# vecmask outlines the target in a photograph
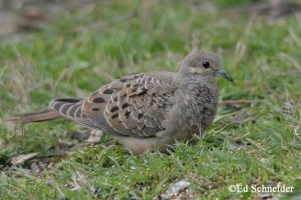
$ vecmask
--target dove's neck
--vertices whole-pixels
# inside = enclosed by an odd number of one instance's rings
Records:
[[[182,89],[177,91],[177,105],[178,103],[177,109],[179,120],[187,124],[195,125],[204,130],[211,125],[216,114],[218,99],[218,93],[216,84],[211,84],[201,83],[197,84],[193,83],[188,83],[186,89]]]
[[[192,83],[193,84],[205,83],[208,84],[212,84],[216,85],[216,77],[212,75],[202,74],[192,74],[194,73],[184,74],[178,73],[177,76],[178,77],[174,80],[182,80],[180,81],[184,84]]]

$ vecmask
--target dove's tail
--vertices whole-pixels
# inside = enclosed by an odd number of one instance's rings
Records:
[[[44,111],[28,113],[24,114],[20,116],[11,118],[5,121],[19,121],[27,123],[32,122],[38,122],[51,120],[61,118],[63,117],[60,113],[54,110],[48,110]]]

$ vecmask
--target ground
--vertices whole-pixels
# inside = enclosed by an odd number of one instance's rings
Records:
[[[0,4],[0,141],[0,196],[5,199],[162,199],[170,186],[181,180],[191,183],[169,198],[181,199],[301,199],[300,162],[301,150],[301,91],[301,26],[300,1],[253,1],[249,0],[181,1],[172,0],[160,1],[105,1],[58,1],[2,0]],[[85,96],[96,90],[102,85],[129,73],[153,71],[177,71],[180,61],[194,48],[216,52],[222,58],[223,68],[235,79],[233,84],[222,78],[217,79],[220,91],[218,115],[203,139],[196,137],[199,142],[194,146],[178,143],[170,155],[155,152],[139,156],[126,153],[108,137],[94,138],[90,137],[91,132],[74,123],[65,120],[28,124],[12,123],[4,120],[22,113],[47,109],[51,98]],[[292,192],[251,191],[252,186],[256,188],[268,187],[272,188],[293,187]]]

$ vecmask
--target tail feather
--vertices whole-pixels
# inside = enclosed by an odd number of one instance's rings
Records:
[[[63,117],[60,113],[54,110],[47,110],[45,111],[36,112],[28,113],[24,114],[18,117],[14,117],[7,120],[5,121],[21,121],[26,123],[33,122],[38,122],[51,120],[61,118]]]
[[[27,113],[21,115],[17,117],[13,117],[4,121],[19,121],[27,123],[32,122],[39,122],[57,119],[62,118],[64,118],[64,113],[59,113],[61,112],[59,108],[56,112],[55,108],[50,110],[42,111],[37,112]],[[80,104],[83,99],[84,101],[84,98],[63,98],[61,99],[54,99],[51,103],[51,105],[55,103],[61,103],[65,105],[66,104],[76,105]]]

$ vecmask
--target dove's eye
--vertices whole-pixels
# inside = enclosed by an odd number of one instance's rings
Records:
[[[206,61],[205,60],[202,64],[203,67],[207,69],[210,67],[210,63]]]

